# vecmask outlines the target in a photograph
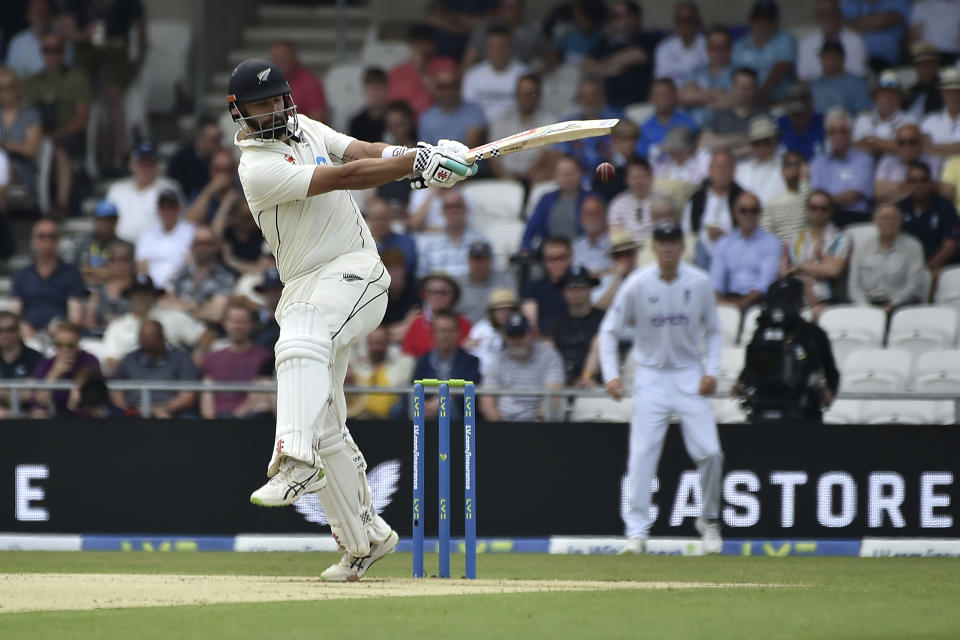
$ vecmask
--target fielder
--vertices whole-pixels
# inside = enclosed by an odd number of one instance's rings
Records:
[[[699,467],[704,509],[695,524],[703,537],[704,553],[719,553],[722,549],[719,520],[721,474],[723,457],[709,398],[716,390],[716,376],[720,362],[722,339],[713,286],[706,273],[681,261],[684,251],[683,230],[676,222],[660,222],[653,231],[653,248],[657,263],[632,274],[622,285],[601,324],[599,338],[602,371],[607,393],[618,401],[623,395],[623,385],[619,375],[617,352],[618,334],[631,328],[635,333],[632,354],[638,366],[635,374],[627,472],[630,485],[629,506],[625,524],[628,541],[621,553],[645,553],[650,526],[651,485],[660,457],[671,413],[679,414],[684,442],[688,453]],[[701,345],[706,342],[706,363]]]
[[[267,473],[269,481],[251,495],[251,503],[274,508],[291,504],[305,493],[316,492],[328,516],[334,536],[344,553],[340,561],[322,573],[323,580],[354,581],[397,545],[398,536],[372,508],[364,458],[345,427],[346,405],[343,390],[349,347],[379,325],[385,311],[390,278],[380,260],[373,237],[348,189],[365,189],[408,177],[413,188],[448,187],[476,172],[476,165],[466,165],[464,144],[443,140],[440,147],[422,143],[415,149],[359,141],[297,113],[289,84],[276,66],[264,60],[249,59],[236,66],[229,81],[228,109],[240,128],[234,142],[242,150],[238,173],[251,211],[276,260],[285,287],[276,313],[281,333],[275,349],[278,388],[276,438]]]

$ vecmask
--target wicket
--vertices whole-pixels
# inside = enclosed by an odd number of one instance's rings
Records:
[[[424,504],[424,450],[426,421],[423,410],[425,405],[425,387],[437,387],[439,400],[438,417],[438,448],[439,452],[438,501],[439,577],[450,578],[450,521],[449,517],[450,491],[450,387],[463,387],[464,405],[464,480],[465,578],[476,579],[476,546],[475,417],[475,382],[458,379],[445,380],[425,379],[414,381],[413,433],[413,576],[419,578],[424,577],[424,529],[422,509]]]

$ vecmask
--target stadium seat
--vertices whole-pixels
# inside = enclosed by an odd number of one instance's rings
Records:
[[[749,344],[757,327],[757,322],[762,312],[762,307],[758,304],[746,310],[743,314],[743,319],[741,332],[739,340],[740,344],[744,345]]]
[[[932,306],[912,306],[898,309],[892,315],[887,343],[889,348],[906,349],[917,355],[929,351],[952,348],[956,344],[957,322],[957,311],[952,309]]]
[[[739,399],[731,398],[715,398],[712,402],[713,409],[716,422],[720,424],[737,424],[746,422],[747,418],[745,411],[739,407]]]
[[[498,220],[486,226],[475,226],[492,242],[495,259],[495,265],[498,269],[505,270],[509,265],[509,258],[519,250],[522,236],[525,229],[525,224],[518,220]]]
[[[850,239],[854,248],[862,244],[864,240],[876,236],[877,230],[875,226],[871,223],[863,223],[851,224],[844,228],[844,232]]]
[[[955,403],[950,401],[910,400],[876,400],[866,402],[861,416],[862,423],[871,424],[899,424],[932,425],[955,424],[956,410]]]
[[[830,339],[838,368],[842,368],[846,357],[855,350],[867,348],[878,348],[882,346],[887,317],[883,310],[868,306],[846,305],[835,305],[826,309],[820,317],[819,325],[827,334]]]
[[[541,89],[541,97],[540,104],[557,114],[569,114],[578,108],[575,98],[581,72],[578,64],[572,63],[566,63],[555,68],[543,77]]]
[[[960,350],[947,350],[945,351],[931,351],[920,355],[913,369],[912,380],[912,391],[927,393],[950,393],[960,395]]]
[[[740,347],[724,346],[722,350],[720,368],[718,372],[717,380],[718,385],[717,394],[728,394],[733,385],[735,384],[744,366],[745,354],[744,348]]]
[[[909,351],[894,349],[866,349],[852,352],[846,359],[842,370],[840,391],[861,393],[865,392],[890,393],[902,392],[906,390],[911,367],[912,355]]]
[[[632,415],[632,401],[628,397],[617,401],[610,398],[600,398],[582,397],[575,400],[570,418],[571,422],[613,422],[626,423],[630,422]]]
[[[364,67],[363,63],[344,63],[331,66],[324,76],[323,81],[326,95],[332,110],[333,128],[339,131],[346,131],[350,117],[364,105],[364,100],[362,88],[362,76]]]
[[[555,181],[546,181],[534,184],[531,188],[528,194],[523,213],[524,219],[529,219],[536,206],[537,203],[543,195],[559,188]]]
[[[739,338],[741,318],[741,311],[736,307],[725,304],[718,304],[717,309],[723,335],[723,342],[725,346],[736,346]]]
[[[636,124],[641,125],[653,115],[654,111],[653,105],[649,103],[636,103],[625,106],[624,112],[627,118]]]
[[[482,179],[464,182],[461,189],[471,200],[473,204],[473,225],[479,229],[485,229],[488,222],[507,220],[515,221],[520,219],[524,196],[524,186],[516,180],[502,179]]]
[[[861,416],[863,412],[864,401],[847,399],[837,399],[824,414],[823,419],[824,424],[836,425],[857,424],[861,423]]]
[[[952,266],[944,269],[941,273],[933,299],[934,303],[940,306],[947,306],[960,310],[960,266]]]

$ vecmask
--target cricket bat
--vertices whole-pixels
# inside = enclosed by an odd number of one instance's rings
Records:
[[[543,126],[528,130],[470,149],[466,155],[467,163],[472,164],[476,161],[505,155],[558,143],[579,139],[608,135],[619,119],[603,119],[601,120],[577,120],[561,122]]]

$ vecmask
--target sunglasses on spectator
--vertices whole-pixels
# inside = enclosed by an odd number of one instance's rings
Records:
[[[435,289],[425,289],[425,293],[429,295],[453,295],[453,291],[450,289],[439,289],[433,288]]]
[[[759,207],[737,207],[736,211],[739,213],[751,215],[758,215],[762,212]]]
[[[450,203],[444,204],[442,208],[445,209],[460,209],[465,207],[464,203],[460,202],[456,202],[454,203]]]
[[[48,47],[46,46],[42,48],[42,53],[47,54],[60,54],[64,52],[64,48],[58,46]]]
[[[822,205],[808,204],[807,209],[811,211],[815,211],[826,212],[830,211],[830,205]]]
[[[924,184],[930,181],[929,177],[918,178],[914,177],[910,177],[905,181],[909,184]]]
[[[59,234],[36,234],[33,238],[40,240],[55,240],[59,238]]]
[[[132,258],[128,255],[119,255],[117,256],[111,256],[110,259],[111,262],[130,262]]]
[[[826,132],[829,135],[837,134],[842,133],[849,133],[851,129],[843,127],[845,128],[828,128]]]
[[[544,255],[544,262],[555,262],[567,260],[570,258],[566,255]]]
[[[920,143],[920,138],[911,138],[909,139],[897,139],[896,142],[897,145],[916,145]]]

